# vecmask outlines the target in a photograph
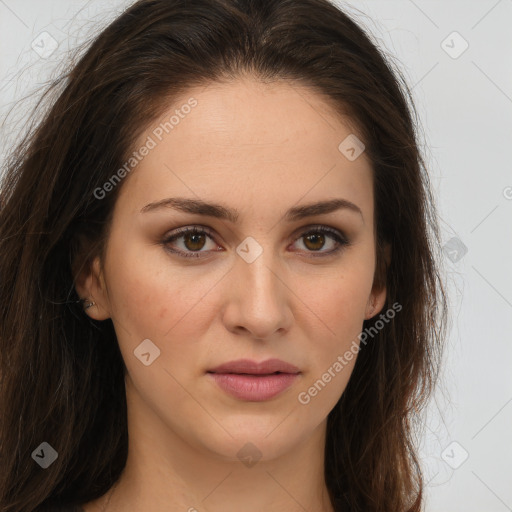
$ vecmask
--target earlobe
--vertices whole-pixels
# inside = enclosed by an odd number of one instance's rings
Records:
[[[381,267],[377,269],[376,274],[374,277],[374,282],[369,300],[367,306],[365,318],[367,320],[371,318],[380,312],[384,306],[387,294],[386,279],[387,268],[389,267],[391,259],[391,245],[387,242],[383,248],[384,261],[382,263]]]
[[[96,320],[107,320],[110,316],[106,287],[101,268],[99,257],[96,257],[87,267],[81,270],[76,279],[75,288],[79,296],[83,301],[84,313]]]
[[[367,320],[378,314],[382,309],[386,301],[386,289],[385,285],[377,289],[373,289],[367,306],[365,318]]]

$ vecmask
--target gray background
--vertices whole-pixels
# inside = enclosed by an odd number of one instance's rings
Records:
[[[444,260],[451,304],[451,327],[441,385],[432,404],[421,440],[421,454],[428,483],[427,512],[497,512],[512,511],[512,379],[511,375],[512,349],[512,183],[511,145],[512,137],[512,0],[467,1],[369,0],[339,3],[372,33],[379,44],[392,54],[412,88],[422,122],[424,150],[438,202],[445,253]],[[30,97],[11,112],[15,102],[34,92],[43,82],[58,74],[67,51],[98,31],[132,2],[89,0],[0,0],[0,75],[1,157],[25,124],[28,106],[33,104],[35,97]]]

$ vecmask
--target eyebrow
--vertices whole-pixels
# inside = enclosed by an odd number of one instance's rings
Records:
[[[153,211],[163,208],[169,208],[189,213],[213,217],[227,220],[233,223],[237,223],[239,216],[239,211],[220,204],[207,202],[199,199],[195,199],[178,197],[173,197],[150,203],[145,206],[141,209],[141,213]],[[343,209],[359,213],[364,223],[364,218],[361,210],[357,205],[345,199],[338,198],[292,207],[286,212],[284,217],[286,221],[291,222],[318,215],[327,214]]]

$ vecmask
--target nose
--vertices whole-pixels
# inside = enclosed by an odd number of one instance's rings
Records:
[[[249,333],[254,339],[265,340],[277,335],[282,335],[288,331],[293,321],[293,315],[290,306],[292,292],[286,284],[285,271],[272,256],[271,248],[265,248],[261,254],[252,262],[247,261],[237,255],[234,267],[229,273],[229,278],[226,288],[226,302],[223,317],[224,323],[227,329],[238,334]]]

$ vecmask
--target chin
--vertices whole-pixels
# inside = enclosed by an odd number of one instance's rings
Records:
[[[210,427],[208,437],[201,437],[200,441],[204,448],[224,461],[240,461],[250,467],[253,461],[271,461],[289,452],[307,436],[306,432],[289,429],[290,423],[283,422],[285,415],[278,417],[274,417],[271,422],[268,418],[260,421],[253,417],[240,418],[235,421],[225,421],[221,424],[231,435],[227,434],[225,429]],[[218,435],[212,436],[214,432]]]

